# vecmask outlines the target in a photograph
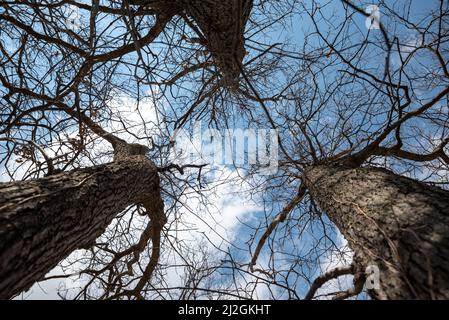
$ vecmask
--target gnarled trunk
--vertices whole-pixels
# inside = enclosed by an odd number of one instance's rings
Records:
[[[375,298],[396,299],[449,299],[449,264],[446,259],[449,255],[449,192],[395,174],[386,170],[374,168],[358,168],[354,169],[335,166],[315,166],[305,170],[305,181],[314,200],[336,225],[347,240],[354,253],[354,263],[363,270],[372,264],[380,268],[380,290],[373,290],[369,293]]]
[[[0,184],[0,299],[7,299],[27,289],[42,278],[63,259],[76,249],[90,247],[112,221],[114,217],[128,206],[142,201],[151,202],[154,207],[163,207],[159,189],[159,179],[156,167],[143,156],[133,156],[113,163],[50,176],[39,180],[7,183]]]

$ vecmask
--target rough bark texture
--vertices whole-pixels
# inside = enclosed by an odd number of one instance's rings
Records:
[[[142,5],[150,7],[155,9],[159,12],[169,15],[173,15],[183,12],[193,20],[203,35],[206,41],[205,45],[211,53],[216,65],[221,72],[224,80],[224,84],[228,86],[233,86],[238,84],[238,78],[240,74],[241,67],[238,65],[242,63],[245,56],[244,39],[244,31],[253,6],[253,0],[229,0],[225,1],[221,0],[131,0],[130,4]]]
[[[7,299],[27,289],[42,278],[63,259],[76,249],[91,247],[117,214],[124,210],[127,206],[144,201],[159,210],[163,206],[159,190],[159,179],[155,166],[144,156],[139,155],[109,164],[55,175],[40,180],[6,183],[0,184],[0,299]]]
[[[242,62],[245,56],[244,39],[244,33],[246,24],[252,8],[252,0],[232,0],[228,1],[206,0],[177,0],[185,10],[188,15],[196,22],[207,40],[207,46],[216,61],[216,64],[222,72],[224,76],[225,84],[232,85],[240,75],[240,68],[238,64]]]
[[[361,168],[353,169],[334,166],[317,166],[308,168],[305,172],[305,181],[314,200],[328,215],[345,237],[354,252],[354,262],[363,270],[370,265],[377,265],[380,269],[380,290],[374,290],[369,293],[375,298],[388,299],[449,299],[449,264],[447,260],[449,256],[449,192],[406,178],[398,176],[387,170],[372,168]]]

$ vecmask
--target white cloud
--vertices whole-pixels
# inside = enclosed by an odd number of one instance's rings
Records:
[[[337,239],[335,242],[339,248],[337,250],[328,252],[322,260],[320,268],[321,273],[325,273],[334,269],[348,266],[352,263],[353,255],[352,251],[349,249],[347,240],[343,236],[342,234],[338,232]],[[336,279],[333,279],[327,282],[317,291],[315,296],[322,296],[322,299],[327,299],[326,295],[337,292],[346,290],[353,286],[352,281],[353,277],[349,275],[345,276],[342,276]]]
[[[202,192],[202,198],[193,194],[193,190],[189,190],[179,200],[186,205],[177,213],[182,216],[183,222],[192,230],[184,232],[168,231],[180,241],[188,241],[193,249],[207,246],[207,251],[217,258],[220,253],[217,248],[225,249],[236,238],[240,220],[245,220],[254,212],[262,209],[256,204],[258,199],[249,199],[245,195],[252,187],[240,177],[245,173],[222,166],[215,166],[207,174],[207,179],[212,182]],[[150,142],[146,140],[140,140],[135,137],[149,137],[157,122],[157,117],[152,99],[144,99],[138,104],[136,100],[118,92],[109,104],[111,111],[111,120],[104,128],[129,142],[145,144]],[[33,286],[28,292],[21,295],[16,299],[58,299],[57,290],[70,281],[66,280],[53,280],[43,283],[39,283]],[[182,268],[174,268],[169,271],[166,279],[172,286],[181,285],[181,279],[184,275]],[[89,152],[95,154],[102,154],[110,147],[101,141],[97,140],[91,144],[92,148]],[[266,297],[266,286],[260,285],[256,288],[258,297]],[[45,150],[50,156],[54,156],[59,146],[52,146]],[[46,276],[51,276],[62,273],[62,269],[58,266]],[[78,132],[66,132],[67,138],[75,138]],[[187,159],[176,159],[180,165]],[[167,258],[173,262],[176,258],[172,256]],[[203,242],[205,234],[209,242]]]

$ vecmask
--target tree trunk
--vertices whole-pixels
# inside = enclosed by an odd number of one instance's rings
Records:
[[[242,64],[245,56],[244,37],[245,27],[249,18],[253,4],[253,0],[230,0],[226,1],[218,0],[176,0],[191,18],[195,21],[207,40],[206,46],[214,58],[216,64],[223,74],[224,84],[230,86],[237,85],[237,81],[240,74],[240,68],[239,64]]]
[[[35,282],[40,280],[54,267],[76,249],[91,247],[116,215],[131,205],[143,201],[151,202],[156,207],[162,207],[159,189],[159,179],[156,167],[143,156],[133,156],[123,160],[103,165],[50,176],[39,180],[7,183],[0,184],[0,299],[7,299],[31,287]]]
[[[374,168],[358,168],[354,169],[334,166],[315,166],[305,170],[305,181],[313,199],[335,224],[347,240],[354,253],[354,262],[360,271],[369,266],[377,266],[380,270],[380,290],[369,290],[372,298],[389,299],[449,299],[449,264],[446,260],[449,256],[449,192],[395,174],[386,170]]]
[[[238,85],[238,79],[240,71],[246,52],[244,45],[245,40],[244,37],[245,28],[250,16],[253,6],[253,0],[169,0],[130,0],[130,4],[147,6],[167,15],[173,15],[183,12],[193,20],[205,40],[202,44],[208,49],[214,59],[215,64],[221,72],[224,82],[223,84],[230,87]]]

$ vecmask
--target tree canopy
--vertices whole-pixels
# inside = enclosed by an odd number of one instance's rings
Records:
[[[385,298],[408,296],[438,298],[448,296],[448,278],[437,271],[449,249],[446,231],[447,213],[449,118],[449,2],[383,1],[376,7],[366,1],[184,0],[113,0],[3,1],[0,6],[0,159],[3,187],[0,197],[0,236],[6,239],[17,228],[25,239],[15,247],[0,246],[0,254],[8,255],[36,239],[10,221],[12,206],[25,207],[24,214],[37,206],[70,212],[52,204],[72,200],[80,205],[74,212],[88,212],[92,207],[92,216],[72,214],[68,229],[49,228],[47,242],[59,243],[72,236],[72,226],[83,225],[64,251],[64,259],[44,277],[39,278],[62,297],[73,299],[222,299]],[[430,245],[416,249],[416,257],[408,248],[394,255],[405,235],[387,227],[400,218],[388,220],[375,212],[389,212],[384,203],[364,220],[345,222],[336,218],[340,200],[337,188],[344,185],[349,196],[357,194],[357,186],[343,183],[348,176],[362,191],[358,198],[342,197],[349,216],[365,212],[363,177],[370,177],[378,190],[386,182],[409,185],[411,189],[397,187],[395,192],[407,194],[417,202],[388,193],[393,215],[409,212],[398,225]],[[376,288],[366,287],[368,263],[357,254],[361,246],[385,275],[392,270],[417,278],[427,272],[435,282],[421,294],[421,285],[410,284],[407,293],[374,293]],[[227,153],[226,132],[236,133],[243,137],[245,151],[221,162],[210,158],[211,148]],[[366,245],[356,246],[346,223],[373,233]],[[419,260],[426,255],[429,267],[415,273],[413,261]],[[40,231],[55,222],[24,220],[19,227],[41,224]],[[368,252],[377,236],[386,255]],[[16,269],[13,259],[0,260],[0,269]],[[23,255],[32,260],[43,252],[31,250]],[[22,197],[7,197],[23,185]],[[203,132],[202,140],[192,143],[196,130]],[[316,169],[330,179],[320,183]],[[367,198],[374,207],[382,196]],[[78,197],[73,193],[81,190],[91,198]],[[258,134],[258,148],[250,142]],[[407,259],[407,272],[401,269]],[[117,189],[103,188],[106,183]]]

